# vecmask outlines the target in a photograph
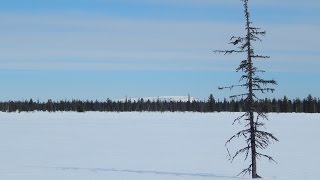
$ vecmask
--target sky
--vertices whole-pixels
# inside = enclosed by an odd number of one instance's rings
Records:
[[[1,2],[0,10],[0,101],[38,99],[45,101],[49,99],[57,100],[64,99],[120,99],[125,97],[170,96],[185,96],[189,95],[205,100],[212,93],[218,100],[244,91],[239,89],[220,91],[217,87],[237,84],[241,73],[234,72],[244,55],[223,56],[212,51],[218,49],[233,49],[228,40],[233,36],[244,35],[244,25],[243,8],[240,0],[73,0],[9,0]],[[318,44],[320,28],[320,0],[255,0],[250,3],[251,18],[255,26],[262,28],[268,32],[261,43],[254,43],[257,53],[272,56],[269,60],[256,62],[257,66],[266,71],[261,77],[278,80],[274,94],[260,94],[261,97],[276,97],[303,98],[310,94],[320,98],[320,49]]]

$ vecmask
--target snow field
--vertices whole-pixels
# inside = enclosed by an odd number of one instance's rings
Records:
[[[236,176],[249,162],[244,162],[242,157],[237,159],[233,163],[229,163],[226,149],[224,145],[227,139],[243,127],[238,124],[232,125],[233,119],[240,115],[239,113],[142,113],[135,112],[129,113],[111,113],[95,112],[77,113],[73,112],[57,113],[36,112],[32,113],[0,113],[0,179],[7,180],[101,180],[109,179],[116,180],[184,180],[219,179],[240,179]],[[320,114],[269,114],[270,121],[266,122],[268,130],[280,139],[279,143],[271,144],[265,152],[277,159],[278,164],[270,163],[266,160],[258,161],[258,173],[266,179],[297,180],[316,180],[320,175],[319,168],[320,158],[318,154],[320,150],[320,144],[318,139],[320,135]],[[229,147],[233,151],[243,146],[243,140],[238,140]],[[248,179],[249,175],[241,178]]]

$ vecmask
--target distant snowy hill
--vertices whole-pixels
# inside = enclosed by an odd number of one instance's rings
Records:
[[[152,101],[156,101],[159,100],[163,102],[165,101],[168,102],[180,102],[178,101],[186,102],[190,99],[191,103],[193,101],[200,101],[199,99],[194,97],[188,96],[160,96],[156,97],[146,97],[136,98],[132,98],[128,97],[127,100],[131,100],[131,102],[136,101],[143,99],[144,101],[148,101],[148,100],[152,102]],[[115,100],[117,101],[121,101],[123,102],[127,99],[125,98],[121,99]]]

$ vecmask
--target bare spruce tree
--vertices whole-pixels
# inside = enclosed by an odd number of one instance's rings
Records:
[[[238,122],[245,122],[245,129],[238,132],[234,135],[226,142],[226,147],[233,139],[243,137],[245,140],[246,146],[238,150],[232,155],[228,152],[230,156],[230,160],[232,161],[239,155],[244,153],[246,161],[249,157],[251,160],[249,166],[239,173],[244,175],[248,173],[252,175],[252,178],[261,178],[257,173],[257,159],[262,158],[266,158],[271,161],[276,162],[271,156],[261,153],[258,151],[266,148],[271,142],[279,140],[274,135],[261,129],[266,124],[261,120],[267,120],[267,116],[262,110],[258,103],[260,99],[257,97],[257,93],[273,92],[275,89],[268,86],[277,84],[275,80],[266,80],[259,77],[259,74],[264,73],[264,71],[257,68],[254,64],[255,61],[259,59],[267,59],[270,57],[256,54],[254,50],[253,42],[261,41],[260,37],[265,35],[267,33],[259,28],[252,26],[252,22],[250,20],[250,15],[248,6],[249,0],[240,0],[243,2],[245,21],[245,36],[241,37],[237,37],[233,36],[230,40],[230,44],[237,46],[236,50],[215,50],[216,53],[232,54],[235,53],[244,53],[246,57],[235,71],[243,73],[238,84],[227,87],[219,87],[219,89],[231,89],[235,87],[242,87],[245,89],[245,93],[232,96],[230,98],[235,98],[239,97],[243,98],[245,113],[241,116],[235,119],[233,123]]]

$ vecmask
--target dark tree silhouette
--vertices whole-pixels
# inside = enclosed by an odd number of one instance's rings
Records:
[[[262,158],[266,158],[271,161],[276,162],[271,156],[256,151],[259,149],[264,149],[273,141],[278,141],[278,139],[272,134],[268,132],[260,130],[265,124],[260,120],[268,118],[263,111],[264,108],[258,102],[262,100],[257,97],[257,93],[274,92],[273,88],[268,87],[268,85],[275,85],[277,84],[275,80],[266,80],[257,76],[265,71],[259,69],[254,65],[254,61],[260,59],[266,59],[270,57],[256,54],[254,50],[253,42],[262,40],[259,38],[267,33],[259,28],[253,27],[250,19],[250,15],[248,6],[249,0],[242,0],[244,8],[245,26],[246,33],[244,37],[237,37],[233,36],[230,40],[230,44],[237,46],[239,48],[235,50],[215,50],[216,53],[232,54],[235,53],[242,53],[246,54],[245,60],[242,60],[236,71],[241,71],[243,74],[240,79],[240,84],[234,85],[227,87],[219,87],[219,89],[231,89],[235,87],[244,87],[247,91],[242,94],[231,96],[231,98],[242,97],[244,103],[245,113],[241,116],[235,119],[233,123],[245,121],[245,129],[240,131],[234,135],[226,142],[226,147],[234,138],[244,137],[246,142],[246,146],[238,150],[232,155],[228,152],[230,156],[230,160],[233,161],[239,154],[245,154],[245,160],[251,156],[251,162],[249,166],[238,174],[243,175],[248,173],[252,175],[252,178],[261,178],[257,173],[257,159]]]
[[[147,111],[154,111],[163,112],[165,111],[182,112],[245,112],[245,104],[243,99],[236,99],[226,100],[228,99],[216,100],[211,93],[207,100],[201,101],[169,101],[157,99],[153,101],[147,100],[142,102],[141,99],[137,101],[132,101],[129,99],[122,101],[113,101],[109,99],[104,101],[92,100],[63,100],[55,101],[51,100],[40,102],[39,100],[35,101],[33,99],[20,101],[0,101],[0,112],[15,112],[44,111],[54,112],[58,111],[62,112],[67,111],[83,112],[90,111],[117,112]],[[278,99],[268,99],[260,100],[255,102],[257,107],[261,107],[263,112],[278,112],[315,113],[320,113],[320,99],[310,95],[302,100],[298,98],[290,100],[286,97]]]

